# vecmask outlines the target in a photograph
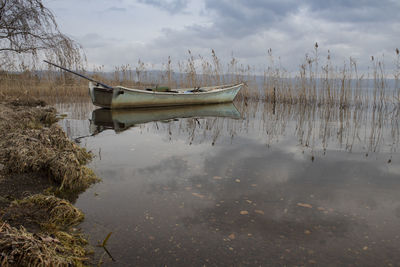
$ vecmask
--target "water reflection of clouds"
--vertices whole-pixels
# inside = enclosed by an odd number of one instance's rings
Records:
[[[395,189],[400,189],[400,184],[396,183],[397,175],[378,169],[379,162],[372,160],[347,160],[342,153],[333,153],[328,157],[315,162],[299,160],[291,153],[284,152],[277,149],[269,149],[250,142],[242,146],[220,149],[213,157],[204,158],[204,172],[208,172],[205,176],[199,172],[193,175],[182,159],[172,158],[159,165],[140,170],[139,173],[149,177],[157,176],[174,177],[179,180],[186,177],[180,185],[171,187],[170,181],[165,185],[177,192],[184,191],[184,187],[190,186],[203,195],[211,197],[215,203],[223,202],[227,211],[235,209],[238,215],[238,205],[237,201],[247,203],[246,199],[257,204],[257,208],[263,208],[270,219],[289,221],[298,218],[295,212],[297,210],[296,203],[311,202],[314,210],[321,206],[321,210],[312,216],[325,216],[323,210],[333,209],[344,221],[349,216],[366,216],[365,208],[386,212],[385,217],[391,217],[392,210],[388,209],[387,200],[400,204]],[[206,217],[210,212],[217,214],[221,208],[209,207],[210,211],[201,211]],[[375,222],[374,214],[369,214],[368,218]],[[216,175],[221,176],[217,181],[212,178]],[[232,208],[225,206],[231,204]],[[157,184],[163,181],[157,180]],[[290,215],[296,215],[292,219]],[[307,221],[307,217],[302,218]]]
[[[369,151],[371,130],[369,126],[355,131],[350,124],[327,121],[327,131],[319,124],[296,120],[293,113],[290,118],[282,116],[280,121],[276,122],[267,116],[264,122],[250,116],[250,121],[223,119],[182,119],[165,123],[152,123],[129,129],[116,135],[111,131],[86,140],[88,147],[101,148],[101,160],[95,160],[96,171],[103,174],[103,183],[95,186],[101,197],[94,204],[86,194],[78,202],[78,206],[85,207],[88,212],[117,229],[115,234],[122,242],[119,247],[139,241],[148,245],[146,234],[164,237],[174,235],[174,242],[185,244],[185,248],[193,253],[188,259],[194,259],[215,253],[214,260],[222,258],[231,264],[228,247],[232,248],[252,263],[270,258],[278,259],[286,249],[291,251],[281,263],[297,263],[298,257],[332,264],[355,263],[356,253],[365,253],[363,248],[368,247],[369,254],[357,263],[382,262],[388,259],[399,259],[397,255],[389,257],[386,252],[399,252],[400,242],[398,230],[400,204],[399,155],[385,145],[392,140],[388,135],[390,128],[374,129],[372,147],[378,146],[378,153],[364,152]],[[167,249],[170,244],[154,240],[155,246]],[[143,231],[139,234],[133,230],[136,225]],[[140,246],[138,251],[150,256]],[[150,223],[145,216],[155,218]]]
[[[383,171],[387,171],[392,174],[397,175],[398,175],[400,181],[400,164],[395,163],[391,163],[391,165],[389,166],[382,167],[383,169]]]

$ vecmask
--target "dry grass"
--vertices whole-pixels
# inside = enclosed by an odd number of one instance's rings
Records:
[[[77,225],[79,223],[84,220],[84,214],[78,209],[73,206],[69,201],[58,198],[54,196],[49,196],[38,194],[19,200],[14,201],[6,211],[6,215],[9,212],[11,217],[20,217],[20,221],[28,217],[35,222],[39,222],[40,226],[43,230],[54,229],[65,229],[71,226]]]
[[[2,218],[8,222],[1,222],[0,235],[0,260],[1,266],[82,266],[84,262],[88,260],[87,256],[88,252],[85,248],[87,241],[78,233],[71,233],[71,227],[76,225],[82,221],[84,217],[83,213],[67,201],[53,196],[47,196],[39,194],[19,200],[13,202],[4,212]],[[13,227],[20,224],[19,228]]]
[[[384,60],[371,57],[369,71],[363,74],[359,73],[356,60],[351,58],[341,66],[333,66],[331,58],[331,54],[328,50],[326,57],[322,57],[316,43],[313,52],[305,56],[304,61],[300,66],[297,74],[289,73],[273,55],[272,50],[268,50],[268,65],[262,69],[242,64],[235,58],[226,63],[222,62],[212,49],[210,57],[196,56],[189,50],[187,61],[174,62],[170,57],[166,63],[156,71],[154,65],[139,60],[136,66],[126,65],[116,67],[112,73],[105,74],[104,66],[94,68],[89,75],[106,84],[141,88],[152,87],[159,85],[171,87],[193,87],[244,82],[248,85],[237,95],[239,100],[257,99],[269,102],[294,104],[299,103],[337,106],[341,108],[352,105],[381,105],[400,98],[400,89],[398,80],[400,76],[400,56],[397,49],[393,63],[393,73],[386,73]],[[40,97],[54,97],[58,99],[68,97],[87,97],[87,82],[68,73],[60,73],[51,68],[39,71],[29,70],[24,66],[19,74],[3,71],[0,75],[0,95],[7,96],[13,95],[21,97],[32,95]],[[389,74],[395,81],[394,88],[389,88],[388,81]],[[373,87],[372,93],[367,93],[366,87]]]
[[[303,64],[300,65],[299,74],[293,77],[278,63],[276,63],[270,49],[269,51],[270,65],[264,73],[264,85],[266,100],[270,102],[296,104],[298,103],[314,105],[313,104],[344,108],[351,106],[362,107],[375,107],[388,105],[399,102],[398,96],[400,93],[400,88],[398,82],[398,77],[400,77],[400,58],[397,50],[395,64],[390,66],[395,70],[393,74],[386,73],[385,62],[381,59],[371,57],[370,66],[366,73],[360,74],[358,68],[357,61],[351,57],[341,66],[333,66],[331,59],[331,53],[328,51],[326,58],[322,60],[318,49],[318,44],[315,44],[314,51],[311,55],[306,55]],[[389,85],[393,76],[394,86]]]
[[[58,191],[65,192],[70,190],[77,191],[83,190],[98,179],[92,171],[84,165],[92,158],[91,154],[71,141],[57,124],[57,114],[55,109],[47,106],[44,102],[29,97],[0,102],[0,162],[3,166],[2,175],[21,173],[40,174],[47,173],[49,177],[60,185]],[[0,266],[82,266],[87,259],[88,252],[86,248],[87,241],[77,232],[71,229],[85,218],[83,213],[67,201],[56,197],[37,194],[14,202],[1,213],[0,230]]]
[[[9,104],[0,104],[0,134],[2,137],[0,141],[0,160],[6,171],[15,173],[34,172],[42,172],[46,173],[55,181],[60,184],[60,189],[77,190],[83,190],[98,179],[92,171],[84,165],[91,160],[91,154],[68,139],[64,131],[54,122],[57,121],[55,108],[37,107],[20,106],[20,101],[14,101]]]
[[[59,231],[51,235],[39,233],[34,235],[21,226],[20,228],[13,227],[6,223],[0,221],[0,265],[5,267],[8,266],[83,266],[83,262],[87,260],[86,252],[83,247],[87,244],[84,239]]]

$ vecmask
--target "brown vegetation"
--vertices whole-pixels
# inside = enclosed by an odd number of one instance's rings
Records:
[[[61,199],[50,195],[46,195],[36,194],[20,200],[16,200],[4,211],[3,219],[7,219],[8,222],[14,225],[19,223],[33,231],[35,231],[36,226],[47,231],[62,230],[68,229],[68,227],[76,225],[84,219],[83,213],[66,200]]]
[[[81,266],[83,261],[87,260],[87,251],[85,250],[86,240],[78,233],[71,233],[70,227],[75,225],[83,220],[83,213],[71,205],[68,201],[62,200],[53,196],[33,195],[33,196],[14,202],[6,209],[3,217],[7,222],[0,221],[0,249],[2,252],[0,256],[0,266]]]
[[[44,175],[50,177],[58,187],[55,191],[49,188],[45,193],[54,192],[61,196],[68,191],[79,191],[85,189],[98,179],[92,171],[84,165],[92,158],[91,154],[71,141],[57,124],[57,114],[55,108],[46,106],[45,102],[30,98],[9,100],[0,104],[0,179],[12,178],[21,173],[32,175],[23,175],[24,179],[40,179]],[[68,201],[52,195],[35,194],[21,199],[17,199],[0,212],[0,266],[80,266],[86,261],[88,252],[85,247],[87,243],[80,233],[72,228],[83,220],[83,213],[76,208]],[[5,197],[11,198],[20,196],[5,196],[3,190],[2,194],[5,202],[9,201]],[[5,206],[3,202],[1,207]]]
[[[4,164],[4,169],[9,172],[17,173],[32,172],[43,172],[48,174],[51,179],[60,184],[60,189],[81,190],[86,188],[97,179],[93,172],[84,165],[91,159],[91,154],[84,149],[79,147],[69,139],[60,127],[53,123],[57,121],[55,108],[46,107],[30,107],[26,105],[32,104],[43,103],[24,100],[26,102],[14,100],[9,104],[0,103],[0,135],[2,138],[0,141],[0,163]],[[24,103],[25,106],[19,106]]]
[[[227,65],[221,61],[212,49],[210,60],[202,56],[195,57],[190,50],[188,60],[184,62],[178,62],[174,65],[170,57],[160,70],[154,70],[154,66],[143,62],[139,60],[137,66],[126,65],[115,68],[113,75],[107,74],[101,66],[93,69],[89,75],[106,84],[140,88],[144,88],[159,85],[165,85],[171,87],[193,87],[232,83],[246,82],[246,86],[239,92],[239,100],[255,99],[275,103],[295,103],[326,105],[341,107],[352,105],[382,105],[386,103],[398,102],[400,94],[399,80],[400,74],[400,55],[396,52],[393,69],[394,73],[386,73],[384,61],[372,57],[368,73],[360,74],[358,68],[356,60],[352,58],[341,67],[333,66],[330,51],[324,60],[322,59],[316,43],[313,54],[306,56],[297,74],[290,73],[275,60],[272,51],[268,49],[269,65],[263,70],[241,64],[233,57]],[[0,92],[3,96],[10,95],[18,96],[31,95],[42,97],[73,97],[87,96],[87,81],[70,75],[61,74],[52,68],[39,72],[24,68],[20,73],[1,72],[0,77],[1,86]],[[388,83],[392,77],[394,87]]]

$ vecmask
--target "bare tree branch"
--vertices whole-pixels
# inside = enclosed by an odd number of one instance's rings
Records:
[[[59,31],[55,18],[51,11],[42,4],[42,0],[0,0],[0,57],[6,57],[15,54],[28,54],[33,57],[38,57],[38,52],[42,51],[46,56],[50,57],[59,63],[68,66],[79,65],[84,57],[81,47],[70,38]]]

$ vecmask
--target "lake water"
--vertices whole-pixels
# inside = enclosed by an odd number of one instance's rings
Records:
[[[102,180],[80,195],[75,204],[85,213],[86,219],[80,226],[90,237],[91,245],[95,246],[112,232],[106,246],[114,261],[101,248],[95,247],[95,261],[104,260],[104,266],[215,266],[326,265],[394,266],[400,263],[400,203],[399,106],[393,106],[382,109],[348,109],[277,105],[253,102],[211,107],[110,112],[102,110],[98,111],[87,101],[70,104],[56,104],[57,110],[68,115],[61,124],[71,138],[79,138],[80,144],[94,153],[95,157],[90,166]]]

